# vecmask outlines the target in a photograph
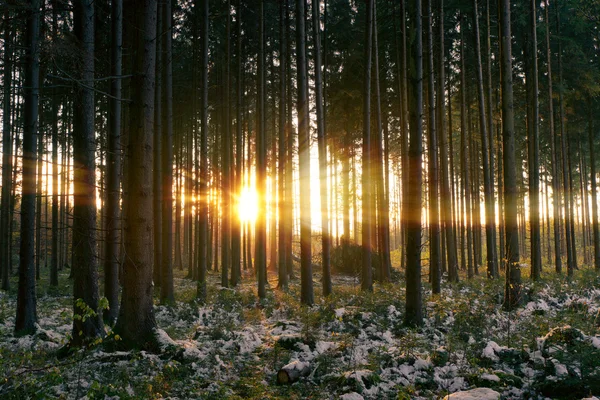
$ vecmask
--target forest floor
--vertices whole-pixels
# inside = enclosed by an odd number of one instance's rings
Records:
[[[315,306],[308,308],[299,304],[299,279],[294,280],[286,292],[276,289],[276,275],[272,274],[267,299],[258,303],[253,277],[248,275],[236,290],[219,288],[219,273],[209,273],[209,299],[205,307],[195,303],[196,284],[184,278],[184,271],[176,271],[176,305],[170,306],[156,305],[155,313],[164,350],[160,355],[142,351],[110,352],[100,344],[91,349],[81,350],[64,359],[57,359],[57,350],[67,342],[72,328],[72,300],[68,270],[62,272],[59,288],[49,288],[43,278],[38,287],[39,332],[32,336],[13,337],[16,302],[16,280],[10,293],[0,292],[0,399],[153,399],[157,398],[250,399],[383,399],[440,398],[451,393],[477,387],[491,387],[506,399],[579,398],[600,394],[600,276],[591,269],[578,270],[570,281],[547,272],[540,283],[524,282],[522,306],[509,314],[501,309],[503,282],[479,277],[453,285],[443,284],[442,295],[433,297],[427,284],[424,289],[426,315],[424,327],[417,329],[402,326],[405,291],[403,282],[375,286],[374,293],[361,293],[358,278],[339,276],[334,277],[334,294],[327,299],[321,298],[319,276],[315,273]],[[291,385],[277,385],[277,371],[295,359],[309,364],[308,375]]]

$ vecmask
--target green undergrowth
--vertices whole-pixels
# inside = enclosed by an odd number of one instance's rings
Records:
[[[392,388],[390,398],[436,397],[445,394],[433,380],[434,367],[453,364],[469,386],[486,386],[479,376],[494,369],[490,361],[482,357],[482,351],[490,341],[515,350],[515,364],[519,363],[518,352],[536,350],[537,340],[553,328],[568,325],[591,336],[600,334],[598,316],[590,315],[590,305],[576,299],[589,298],[589,290],[600,288],[600,278],[594,270],[582,269],[571,279],[546,272],[541,281],[533,283],[525,277],[522,292],[523,307],[509,313],[501,310],[504,286],[503,280],[492,281],[480,276],[451,285],[444,283],[441,295],[431,296],[428,283],[424,283],[425,327],[417,329],[403,326],[405,283],[375,284],[373,292],[362,292],[356,278],[345,276],[334,276],[334,294],[322,299],[319,274],[315,274],[315,303],[311,308],[300,304],[299,279],[294,279],[286,290],[276,289],[276,274],[272,274],[267,297],[258,301],[252,273],[235,289],[219,289],[220,273],[210,271],[206,305],[195,301],[196,283],[185,278],[185,271],[175,271],[176,304],[163,306],[156,300],[157,324],[177,343],[177,347],[156,355],[143,352],[109,352],[101,343],[59,360],[56,353],[71,335],[72,307],[68,270],[61,272],[59,288],[50,288],[43,278],[38,287],[38,315],[42,329],[51,333],[22,338],[13,337],[16,280],[9,294],[0,293],[0,399],[86,398],[155,399],[166,397],[213,399],[276,399],[327,398],[350,391],[365,392],[382,380],[386,370],[395,365],[411,365],[418,359],[429,359],[432,364],[413,382]],[[336,346],[314,356],[312,376],[291,386],[276,385],[276,371],[299,353],[296,342],[314,351],[317,343],[330,342]],[[361,351],[357,338],[361,335],[379,335],[383,333],[394,340],[394,351],[381,341],[357,362]],[[502,378],[493,388],[521,387],[529,382],[526,377],[497,372]],[[243,354],[237,344],[242,334],[260,336],[261,344]],[[293,326],[298,337],[288,344],[269,333],[279,327]],[[569,306],[531,309],[527,305],[555,302]],[[205,352],[203,356],[195,359],[185,355],[189,346]],[[597,361],[578,356],[580,364],[593,371]],[[367,371],[361,381],[354,379],[352,371]],[[221,365],[222,376],[208,373],[216,365]],[[207,343],[220,343],[212,353],[204,348]],[[444,350],[437,349],[442,342]]]

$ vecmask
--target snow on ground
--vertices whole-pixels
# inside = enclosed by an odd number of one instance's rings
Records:
[[[0,355],[15,354],[1,363],[0,398],[43,393],[47,398],[97,398],[101,394],[109,398],[144,398],[170,396],[174,398],[260,398],[266,392],[277,398],[297,393],[300,397],[358,399],[397,398],[401,393],[411,398],[432,398],[479,388],[493,389],[485,393],[499,393],[503,399],[542,399],[555,393],[566,398],[581,398],[587,395],[600,395],[600,333],[594,323],[600,306],[600,290],[593,287],[572,291],[568,287],[547,285],[536,288],[521,308],[509,313],[502,311],[498,298],[502,284],[492,286],[483,281],[478,285],[461,285],[444,289],[440,297],[427,302],[425,325],[420,330],[403,327],[403,300],[399,286],[384,287],[372,295],[361,295],[357,288],[346,287],[340,296],[303,309],[293,299],[295,295],[272,291],[266,302],[256,303],[252,295],[253,285],[245,284],[237,292],[217,289],[210,303],[201,306],[188,302],[156,307],[157,336],[163,349],[162,355],[145,352],[109,352],[101,349],[81,351],[64,360],[55,360],[52,353],[67,342],[71,329],[71,306],[69,297],[45,297],[40,311],[38,332],[34,336],[14,337],[14,300],[0,293]],[[290,387],[276,386],[275,379],[278,369],[294,359],[310,365],[310,374]]]

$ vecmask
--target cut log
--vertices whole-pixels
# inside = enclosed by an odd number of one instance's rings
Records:
[[[310,364],[307,362],[302,362],[298,360],[295,360],[280,369],[277,375],[277,380],[278,384],[291,384],[297,381],[302,377],[307,377],[310,373]]]

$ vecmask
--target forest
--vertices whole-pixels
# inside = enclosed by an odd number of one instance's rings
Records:
[[[5,399],[549,399],[600,399],[600,244],[597,155],[600,145],[600,0],[0,0],[1,174],[0,209],[0,398]]]

